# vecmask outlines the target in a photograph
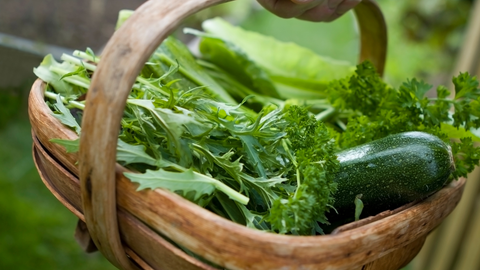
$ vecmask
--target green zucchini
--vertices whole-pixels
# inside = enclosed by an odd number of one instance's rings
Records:
[[[335,177],[338,187],[335,197],[334,207],[337,212],[329,214],[329,218],[337,219],[341,217],[355,217],[355,198],[360,194],[364,205],[362,217],[374,215],[383,211],[396,208],[410,202],[422,199],[441,189],[449,181],[451,173],[455,170],[451,147],[437,137],[423,132],[407,132],[392,135],[337,153],[340,164],[340,168]]]

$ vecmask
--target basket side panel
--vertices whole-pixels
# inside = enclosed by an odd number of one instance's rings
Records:
[[[175,270],[180,269],[191,270],[214,269],[192,258],[164,239],[159,235],[123,209],[121,207],[118,212],[120,232],[124,243],[150,265],[156,269],[167,269]],[[34,157],[37,168],[43,180],[49,188],[64,205],[82,220],[84,219],[81,209],[80,184],[78,179],[59,164],[46,152],[34,136]]]

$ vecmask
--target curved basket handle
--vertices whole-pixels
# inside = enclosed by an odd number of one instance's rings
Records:
[[[102,55],[102,59],[93,77],[87,98],[83,119],[79,156],[79,170],[82,194],[83,209],[88,230],[97,247],[110,262],[120,269],[138,269],[135,265],[128,259],[122,246],[117,223],[116,186],[116,150],[119,127],[128,95],[142,67],[149,57],[160,44],[179,24],[186,17],[212,5],[228,2],[228,0],[150,0],[137,9],[130,19],[114,34],[107,44]],[[381,75],[383,71],[386,49],[386,29],[382,14],[377,5],[371,0],[365,0],[355,9],[361,32],[361,60],[368,59],[374,63]]]
[[[364,0],[359,4],[354,9],[360,31],[360,53],[359,62],[363,62],[364,60],[368,60],[372,62],[380,76],[383,76],[386,59],[387,49],[387,26],[383,14],[375,1],[371,0]]]

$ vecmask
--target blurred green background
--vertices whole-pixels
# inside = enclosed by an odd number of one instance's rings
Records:
[[[39,64],[45,54],[50,53],[57,55],[77,49],[83,50],[90,47],[99,52],[112,33],[118,11],[125,8],[134,9],[144,1],[136,0],[0,0],[0,269],[114,269],[100,254],[85,254],[76,243],[73,236],[76,218],[51,195],[40,180],[31,157],[31,136],[27,113],[27,98],[29,89],[35,79],[31,69]],[[472,2],[465,0],[378,0],[388,22],[389,42],[385,79],[393,86],[397,86],[408,78],[418,77],[434,85],[448,84],[458,52],[461,46]],[[358,55],[358,35],[353,14],[350,13],[331,23],[313,23],[292,19],[287,20],[278,18],[262,9],[254,0],[238,0],[195,14],[184,23],[188,27],[198,27],[202,20],[215,16],[223,16],[236,24],[283,40],[296,42],[321,54],[355,63]]]

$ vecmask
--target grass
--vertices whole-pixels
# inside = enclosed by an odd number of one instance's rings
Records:
[[[90,254],[85,254],[76,243],[73,236],[77,218],[72,214],[49,192],[40,179],[34,165],[31,153],[31,142],[30,125],[26,113],[25,96],[16,91],[9,91],[0,89],[0,99],[3,103],[0,107],[0,224],[0,269],[36,269],[40,270],[45,269],[115,269],[100,253]]]

